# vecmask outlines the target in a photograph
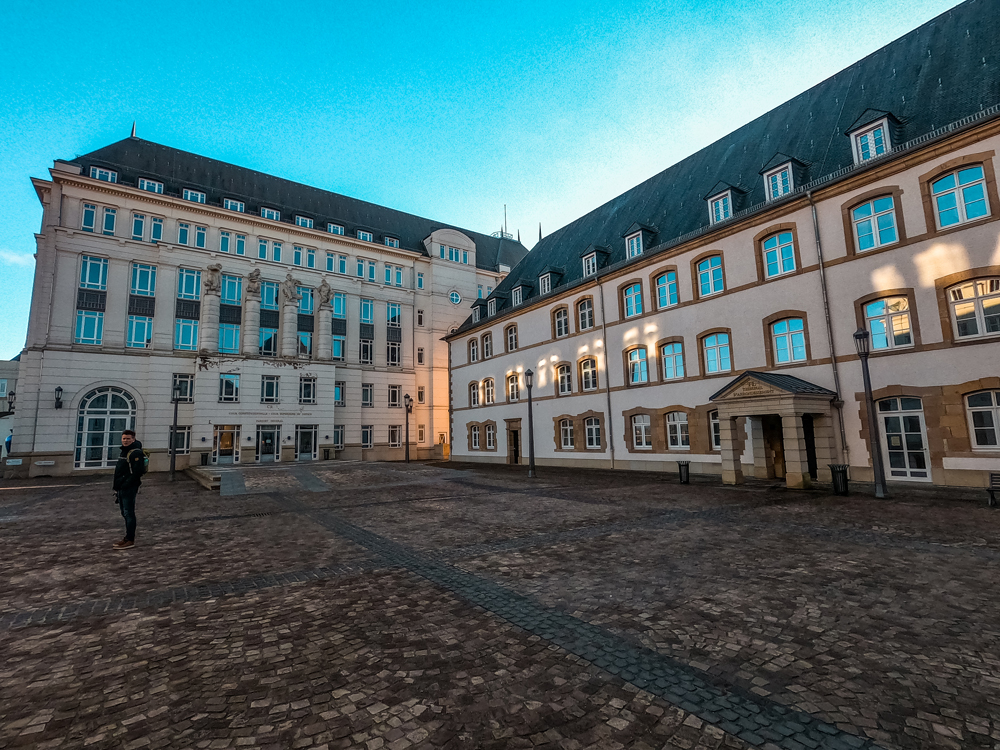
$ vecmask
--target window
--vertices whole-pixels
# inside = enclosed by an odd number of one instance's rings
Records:
[[[312,353],[312,344],[313,336],[311,332],[307,332],[299,331],[297,334],[297,355],[300,357],[311,357]]]
[[[574,449],[574,440],[573,421],[569,419],[564,419],[559,422],[560,428],[560,447],[564,450],[570,450]]]
[[[731,192],[727,192],[709,200],[710,209],[710,223],[715,224],[729,218],[732,214]]]
[[[348,274],[347,273],[348,257],[345,255],[337,255],[337,273],[344,275]]]
[[[316,377],[300,377],[299,382],[299,404],[316,404]]]
[[[345,446],[345,426],[342,424],[338,424],[334,426],[333,436],[334,448],[336,450],[343,450]]]
[[[416,310],[416,317],[417,325],[423,328],[424,324],[424,311],[420,309]]]
[[[387,303],[387,327],[399,328],[401,325],[401,307],[399,303],[393,303]]]
[[[479,322],[480,318],[480,307],[473,307],[472,318],[473,323]]]
[[[543,274],[539,279],[539,294],[548,294],[551,290],[551,274]]]
[[[565,308],[555,311],[555,334],[557,338],[560,338],[569,335],[568,311]]]
[[[206,202],[206,194],[202,192],[192,190],[185,188],[182,192],[182,196],[184,200],[205,204]]]
[[[144,234],[145,216],[141,214],[133,214],[133,220],[132,239],[139,241],[143,240]]]
[[[314,223],[313,219],[302,216],[297,215],[295,218],[295,224],[298,226],[311,229],[314,228]]]
[[[115,233],[117,211],[113,208],[104,208],[103,214],[104,218],[103,225],[103,235],[113,236]]]
[[[234,324],[219,324],[219,352],[229,354],[238,354],[240,350],[240,325]]]
[[[479,406],[479,383],[472,383],[469,387],[469,406],[474,407]]]
[[[362,230],[357,230],[357,238],[364,241],[371,242],[373,238],[373,234],[370,232]]]
[[[240,277],[222,274],[221,282],[221,300],[222,304],[238,305],[241,304],[242,288],[242,280]]]
[[[492,316],[496,314],[497,307],[497,303],[496,299],[488,300],[488,315]]]
[[[677,275],[675,271],[669,271],[657,277],[655,281],[657,298],[658,309],[662,309],[673,306],[678,304]]]
[[[334,406],[346,406],[346,385],[345,381],[335,381],[334,398]]]
[[[418,346],[417,351],[417,365],[423,365],[425,361],[424,358],[424,348]]]
[[[246,235],[235,234],[236,246],[236,254],[241,256],[245,255],[246,249]]]
[[[981,164],[957,170],[937,180],[931,185],[939,228],[944,228],[976,219],[988,215],[989,209],[985,191],[984,171]]]
[[[196,238],[195,243],[196,247],[202,249],[206,248],[207,244],[207,229],[204,227],[196,226]]]
[[[332,234],[340,235],[344,235],[345,231],[343,226],[333,223],[327,223],[327,231]]]
[[[81,224],[81,228],[85,231],[93,232],[95,229],[97,206],[90,204],[84,204]]]
[[[764,240],[763,246],[766,274],[768,278],[777,276],[795,271],[795,263],[793,237],[792,232],[780,232]],[[720,284],[719,289],[721,291],[721,267],[719,273]]]
[[[80,288],[86,289],[103,290],[107,290],[108,259],[89,256],[82,256],[82,262],[80,284]]]
[[[154,244],[163,240],[163,218],[153,217],[151,220],[151,226],[150,241]]]
[[[666,344],[661,347],[662,375],[664,380],[679,379],[684,377],[683,346],[681,342],[675,342]]]
[[[519,286],[515,288],[512,292],[512,306],[516,306],[521,304],[523,297],[523,288]]]
[[[632,349],[628,354],[629,383],[633,385],[640,384],[648,382],[648,375],[646,355],[646,350],[643,348]]]
[[[648,450],[652,448],[652,439],[650,415],[633,415],[631,421],[632,425],[633,447],[640,450]]]
[[[390,408],[402,408],[402,385],[388,385],[388,392],[387,403]]]
[[[359,358],[361,364],[373,364],[373,341],[369,339],[360,339],[360,347]]]
[[[884,196],[852,209],[852,219],[857,246],[859,252],[894,243],[898,239],[895,220],[894,202],[892,196]]]
[[[278,329],[263,327],[259,329],[259,347],[258,351],[261,356],[277,356],[278,352]]]
[[[184,245],[188,245],[189,239],[190,226],[188,223],[180,222],[178,224],[178,237],[177,244]]]
[[[774,200],[788,194],[793,188],[790,165],[785,165],[765,175],[765,182],[768,196],[768,200]]]
[[[314,313],[314,297],[313,290],[307,287],[301,286],[297,286],[296,291],[299,296],[298,307],[298,313],[304,315],[310,315]]]
[[[303,248],[299,246],[293,246],[293,264],[297,266],[303,266]]]
[[[878,416],[883,432],[885,449],[888,460],[889,478],[902,480],[913,479],[920,481],[929,481],[929,459],[927,447],[926,427],[920,398],[901,397],[886,399],[878,402]]]
[[[806,357],[806,351],[804,335],[804,324],[802,318],[789,318],[772,323],[772,342],[775,364],[782,364],[805,361]]]
[[[697,272],[700,296],[705,297],[723,291],[724,287],[723,276],[721,262],[721,256],[712,256],[699,262],[697,266]]]
[[[0,398],[5,398],[7,395],[7,385],[8,381],[4,378],[0,378]]]
[[[518,345],[517,329],[516,325],[512,325],[505,328],[507,351],[513,351],[517,349]]]
[[[970,281],[950,289],[948,294],[951,305],[951,311],[957,337],[963,339],[984,336],[990,336],[1000,333],[1000,277]]]
[[[401,344],[398,342],[387,342],[387,366],[401,366]]]
[[[316,267],[316,253],[315,249],[311,248],[306,248],[306,267],[312,269]]]
[[[421,424],[417,427],[417,443],[424,443],[426,434],[426,429],[425,425]]]
[[[339,361],[344,361],[346,357],[346,336],[342,335],[333,335],[332,340],[332,358]]]
[[[672,450],[690,450],[688,415],[684,412],[676,411],[667,413],[666,418],[668,449]]]
[[[276,282],[261,282],[261,309],[270,310],[279,310],[279,284]]]
[[[268,241],[261,239],[258,245],[258,259],[268,259]]]
[[[168,427],[168,434],[173,431],[173,447],[176,455],[185,455],[190,453],[191,431],[191,426],[180,426],[178,425],[175,432],[173,426]],[[170,445],[168,436],[168,446]]]
[[[424,289],[424,274],[421,272],[417,272],[417,289]]]
[[[231,237],[231,233],[227,231],[220,231],[220,244],[219,248],[220,252],[229,253],[230,251]]]
[[[871,334],[871,349],[876,350],[882,350],[913,346],[913,340],[910,321],[908,298],[903,297],[893,297],[879,300],[866,304],[864,308],[866,326]]]
[[[585,299],[580,302],[577,307],[579,324],[578,325],[578,330],[586,330],[594,327],[594,313],[593,304],[590,299]]]
[[[373,323],[373,315],[374,305],[373,300],[362,298],[360,302],[360,313],[361,323]]]
[[[601,432],[600,419],[595,417],[590,417],[585,420],[586,446],[587,450],[601,450]]]
[[[99,167],[92,166],[90,169],[90,178],[113,183],[118,183],[117,172]]]
[[[244,202],[234,200],[228,198],[224,198],[223,205],[225,209],[243,213],[245,210],[245,206]]]
[[[592,391],[598,389],[598,377],[596,361],[594,358],[587,358],[581,362],[581,386],[583,391]]]
[[[637,233],[626,238],[627,250],[627,257],[632,258],[642,254],[643,250],[641,233]]]
[[[857,134],[854,139],[855,145],[856,159],[857,163],[863,162],[871,159],[886,152],[886,131],[884,121],[873,127],[868,129]]]
[[[480,427],[477,425],[475,425],[470,428],[470,434],[471,446],[472,450],[480,450]]]
[[[399,248],[399,240],[395,238],[385,237],[384,240],[386,246],[394,248]]]
[[[421,404],[425,403],[425,386],[418,386],[417,391],[417,403]]]
[[[569,365],[560,365],[557,369],[557,373],[558,391],[559,395],[570,395],[572,392],[572,386],[571,369]]]
[[[626,318],[634,317],[642,314],[643,310],[641,288],[638,282],[627,287],[624,291],[624,312]]]
[[[982,450],[997,451],[1000,443],[1000,391],[984,391],[972,394],[966,396],[972,441],[973,450]]]
[[[153,317],[130,315],[128,318],[128,328],[126,344],[127,348],[147,348],[151,347]]]
[[[282,244],[279,242],[272,242],[272,260],[275,262],[280,262],[282,253]]]
[[[237,374],[220,374],[219,399],[220,402],[239,402],[239,384],[240,376]]]
[[[180,351],[195,351],[198,347],[198,320],[182,319],[178,318],[175,322],[175,332],[174,349]]]
[[[507,377],[508,401],[519,401],[519,381],[518,376],[515,374]]]
[[[78,310],[76,322],[75,343],[91,345],[101,345],[103,337],[103,322],[104,312]]]
[[[261,388],[260,403],[279,403],[279,376],[262,376],[261,383]]]
[[[496,427],[492,424],[487,424],[485,429],[486,431],[486,450],[495,450],[496,446]]]
[[[729,335],[725,333],[707,335],[703,340],[705,367],[705,372],[710,373],[727,372],[731,370],[731,358],[729,340]]]
[[[721,450],[721,425],[718,411],[711,411],[709,415],[710,438],[711,444],[713,450]]]
[[[361,436],[362,448],[373,448],[373,425],[362,425]]]
[[[483,285],[479,284],[478,286],[477,284],[477,297],[478,299],[482,299],[484,295],[483,292]]]
[[[374,384],[362,383],[362,407],[374,407]]]
[[[332,317],[339,319],[346,319],[346,295],[343,293],[334,293],[332,300]]]
[[[260,209],[260,216],[263,218],[275,221],[280,221],[280,211],[268,208],[262,207]]]
[[[491,358],[493,354],[492,339],[492,335],[488,333],[483,335],[482,339],[483,357],[485,359]]]
[[[583,276],[587,277],[595,275],[597,271],[597,262],[596,253],[592,253],[582,258],[583,268]]]
[[[335,254],[327,252],[326,255],[326,270],[329,272],[335,272]]]
[[[483,403],[488,405],[495,403],[495,388],[493,379],[490,378],[483,381]]]
[[[180,387],[180,395],[179,402],[189,403],[194,401],[193,396],[194,376],[189,374],[182,374],[174,373],[172,379],[172,387]]]

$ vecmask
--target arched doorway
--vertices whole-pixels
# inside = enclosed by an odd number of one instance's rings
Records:
[[[91,391],[81,400],[79,408],[75,456],[75,468],[101,468],[114,466],[117,461],[121,444],[121,432],[126,429],[134,430],[137,410],[135,398],[122,388],[106,386]]]

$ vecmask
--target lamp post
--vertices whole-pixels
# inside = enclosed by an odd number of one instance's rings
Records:
[[[176,442],[178,415],[178,404],[182,395],[180,384],[175,384],[172,389],[173,417],[173,424],[171,430],[170,469],[169,470],[169,482],[175,481],[176,450],[177,450]]]
[[[526,386],[528,394],[528,434],[529,465],[528,478],[535,478],[535,462],[534,451],[533,428],[532,396],[533,374],[532,370],[529,369],[524,372]]]
[[[857,352],[861,360],[870,438],[875,488],[875,497],[881,499],[888,498],[880,440],[879,430],[872,393],[868,360],[870,352],[870,334],[865,328],[859,328],[853,335]]]
[[[409,436],[409,416],[412,410],[413,400],[409,394],[404,394],[405,420],[405,461],[408,465],[410,461],[409,448],[410,443]]]

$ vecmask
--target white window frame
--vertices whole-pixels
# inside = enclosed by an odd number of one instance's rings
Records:
[[[580,365],[581,376],[581,389],[585,392],[595,391],[599,389],[599,377],[596,357],[588,357],[582,361]]]
[[[280,403],[280,376],[263,375],[261,379],[261,386],[260,403]],[[268,386],[272,386],[270,389]]]
[[[675,411],[666,413],[667,440],[668,450],[690,450],[690,441],[688,415],[687,412],[679,411]]]
[[[562,338],[568,336],[570,333],[569,319],[568,310],[565,308],[561,308],[555,311],[555,334],[557,338]]]
[[[222,403],[238,403],[240,400],[240,374],[220,374],[219,389],[219,395],[218,400]]]
[[[224,324],[219,324],[219,336],[218,349],[220,353],[227,354],[239,354],[240,350],[241,327],[240,324]]]
[[[890,152],[892,148],[887,118],[883,118],[870,124],[852,134],[851,139],[855,165],[866,162]],[[873,153],[866,157],[864,155],[864,139],[868,137],[874,137],[877,130],[881,130],[882,144],[882,153]],[[877,150],[878,146],[873,141],[873,146]]]
[[[547,274],[540,275],[539,280],[539,294],[548,294],[551,290],[551,274]]]
[[[851,209],[851,218],[856,249],[858,253],[867,252],[882,247],[894,244],[900,240],[895,211],[895,198],[890,194],[871,199]],[[867,247],[862,247],[861,227],[867,224],[871,231],[866,236],[870,237],[872,244]],[[883,241],[882,234],[891,229],[894,239]],[[875,206],[887,200],[889,201],[889,208]],[[865,208],[869,209],[869,214],[857,215]],[[890,220],[890,226],[883,226],[885,218]]]
[[[770,279],[796,272],[796,265],[794,241],[794,234],[788,230],[782,230],[767,237],[761,244],[761,251],[763,255],[763,265],[766,278]],[[771,269],[772,263],[777,269],[772,273]],[[787,241],[781,241],[787,235]]]
[[[574,424],[572,419],[562,419],[559,424],[560,432],[560,448],[563,450],[575,450],[575,445]]]
[[[990,389],[967,394],[963,397],[967,415],[971,443],[973,451],[995,453],[1000,452],[1000,389]],[[982,400],[984,395],[988,397],[990,405],[983,404],[974,406],[969,403],[973,399]],[[991,442],[980,443],[980,438],[989,436],[993,437]]]
[[[241,201],[237,201],[229,198],[224,198],[223,202],[223,206],[225,209],[243,213],[245,212],[245,203]]]
[[[913,348],[914,338],[908,298],[904,296],[892,296],[869,301],[864,304],[862,311],[866,328],[870,334],[871,351],[883,351]],[[897,344],[896,338],[905,334],[910,340]],[[883,302],[883,310],[877,311],[868,309]],[[885,341],[884,345],[879,345],[879,337],[883,337]]]
[[[626,237],[626,254],[628,259],[637,257],[643,254],[643,247],[642,232],[637,232]]]
[[[771,324],[771,342],[775,366],[805,362],[807,358],[804,322],[803,318],[792,317],[779,320]],[[781,360],[780,355],[784,349],[788,358]]]
[[[512,374],[507,376],[507,394],[508,402],[515,402],[519,401],[520,387],[518,374]]]
[[[728,333],[721,332],[707,335],[702,338],[703,359],[705,368],[705,374],[714,374],[732,371],[732,359],[731,344]]]
[[[517,324],[511,324],[505,330],[505,334],[507,350],[509,352],[516,351],[518,347],[518,341]]]
[[[677,277],[677,272],[674,270],[669,270],[658,276],[655,281],[656,285],[657,305],[659,309],[665,309],[676,306],[679,302],[679,291]]]
[[[583,257],[582,261],[583,267],[583,276],[587,277],[595,275],[597,272],[597,260],[596,253],[592,253]]]
[[[786,163],[765,173],[764,178],[767,198],[770,202],[791,193],[794,189],[793,174],[791,162]],[[781,180],[781,174],[785,174],[785,179]]]
[[[926,422],[921,398],[906,395],[878,400],[876,410],[887,481],[909,481],[932,482],[931,465]],[[886,421],[895,417],[900,421],[901,431],[897,433],[888,433]],[[913,434],[920,434],[922,446],[919,450],[913,449],[906,437]],[[911,468],[912,454],[922,452],[923,468]],[[892,453],[904,454],[904,466],[893,466]],[[917,431],[908,428],[908,419],[918,419]],[[920,408],[911,408],[914,401],[918,403]],[[909,408],[905,407],[904,402],[912,402]]]
[[[132,268],[130,294],[139,296],[154,297],[156,284],[156,266],[148,264],[133,263]]]
[[[520,286],[513,288],[511,298],[512,302],[512,306],[517,306],[521,304],[523,299],[523,287]]]
[[[493,356],[492,335],[489,332],[482,337],[482,342],[483,360],[487,359]]]
[[[332,223],[327,223],[327,232],[333,234],[342,236],[345,234],[345,230],[343,226],[338,224]]]
[[[164,189],[164,183],[140,177],[137,184],[139,189],[153,193],[162,194]]]
[[[643,347],[638,347],[629,351],[627,356],[628,364],[628,385],[641,385],[649,382],[648,365],[646,349]]]
[[[584,299],[577,304],[578,330],[588,330],[594,327],[594,311],[592,299]]]
[[[632,434],[633,442],[633,449],[638,450],[652,450],[652,440],[651,419],[649,414],[636,414],[631,417]]]
[[[185,188],[182,191],[183,200],[204,204],[206,203],[206,194],[203,192]]]
[[[480,404],[480,387],[478,383],[472,383],[469,387],[469,407],[478,407]]]
[[[295,215],[295,222],[296,226],[313,229],[314,227],[314,220],[311,218],[299,215]]]
[[[721,424],[718,411],[716,410],[709,413],[709,424],[710,442],[713,450],[721,450]]]
[[[699,298],[706,298],[725,291],[725,279],[723,269],[721,254],[714,254],[699,261],[696,268],[698,282]],[[703,289],[707,280],[709,291],[705,292]],[[718,260],[719,264],[717,267],[712,265],[713,260]],[[704,264],[709,264],[705,269],[700,268]],[[714,273],[718,269],[718,279]],[[715,288],[717,282],[719,287]]]
[[[364,449],[370,449],[373,447],[374,427],[373,425],[361,425],[361,447]]]
[[[90,345],[98,346],[102,344],[103,338],[103,331],[104,313],[99,311],[85,310],[77,310],[75,333],[74,340],[76,344]]]
[[[623,291],[623,305],[625,318],[630,318],[639,316],[643,314],[642,285],[638,282],[626,287]]]
[[[317,378],[312,376],[300,376],[299,381],[299,395],[298,404],[317,404]]]
[[[118,174],[116,171],[96,166],[90,166],[90,178],[111,183],[118,183]]]
[[[362,230],[357,230],[356,235],[357,239],[368,242],[373,242],[373,233],[368,231]]]
[[[708,199],[709,212],[711,225],[727,220],[732,216],[732,190],[727,190]]]
[[[572,395],[572,367],[568,364],[561,364],[556,369],[556,376],[558,388],[558,394],[561,396]]]
[[[473,338],[469,340],[468,345],[469,359],[470,363],[474,363],[478,361],[478,339]]]
[[[948,289],[949,311],[956,340],[963,340],[994,337],[1000,335],[1000,283],[1000,277],[980,277],[963,282]],[[963,333],[959,321],[959,310],[971,310],[972,316],[965,313],[965,322],[975,321],[976,333]],[[994,331],[987,330],[989,324],[994,325]],[[966,296],[970,290],[974,296]]]
[[[470,427],[470,442],[472,450],[480,450],[480,428],[477,424]]]
[[[601,420],[597,417],[588,417],[585,421],[586,450],[601,450],[602,446],[601,441]]]
[[[361,402],[361,406],[365,408],[374,408],[374,384],[368,383],[362,383],[361,391],[362,395]]]
[[[400,244],[398,239],[393,237],[385,237],[384,240],[386,246],[393,248],[399,248]]]
[[[265,219],[276,221],[280,221],[280,211],[273,209],[265,207],[260,207],[260,216]]]
[[[483,403],[486,405],[490,405],[495,403],[495,382],[491,377],[483,380]]]
[[[492,316],[496,314],[497,304],[497,299],[488,300],[487,307],[488,305],[488,315]]]
[[[663,380],[676,380],[685,378],[683,355],[683,343],[675,341],[664,344],[660,347],[661,372]]]
[[[175,321],[174,340],[173,349],[177,351],[196,351],[198,348],[199,336],[199,320],[177,318]]]
[[[986,179],[986,171],[983,163],[965,165],[938,177],[929,186],[932,198],[936,225],[938,229],[945,229],[988,218],[991,214]],[[968,205],[982,201],[985,212],[970,218],[968,214]],[[958,219],[947,224],[942,223],[941,217],[944,210],[955,211]],[[962,175],[978,169],[980,176],[965,183],[961,183]],[[940,202],[948,196],[954,196],[954,206],[942,210]],[[966,201],[966,192],[978,187],[981,197]],[[950,178],[954,179],[954,187],[942,187],[937,191],[935,187]]]
[[[126,348],[151,348],[152,344],[152,334],[153,318],[149,316],[128,315],[128,320],[126,344]]]
[[[496,450],[496,427],[492,424],[488,424],[485,426],[486,438],[486,450]]]

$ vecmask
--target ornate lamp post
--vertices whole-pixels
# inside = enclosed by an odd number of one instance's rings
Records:
[[[8,392],[7,396],[8,404],[8,413],[14,413],[15,397],[15,393],[13,390]]]
[[[404,394],[405,418],[405,461],[408,465],[410,461],[410,457],[409,420],[409,416],[412,411],[413,401],[409,394]]]
[[[177,439],[178,405],[181,398],[182,392],[180,384],[175,384],[172,389],[173,417],[173,424],[171,430],[170,465],[169,470],[169,482],[175,481],[175,467],[176,463]]]
[[[533,371],[529,369],[524,372],[526,386],[528,394],[528,434],[529,465],[528,478],[536,478],[535,469],[534,442],[533,437],[533,422],[532,399]]]
[[[870,334],[865,328],[859,328],[853,335],[857,352],[861,360],[869,430],[876,498],[883,499],[888,497],[881,447],[880,432],[877,420],[872,393],[868,360],[870,352]]]

